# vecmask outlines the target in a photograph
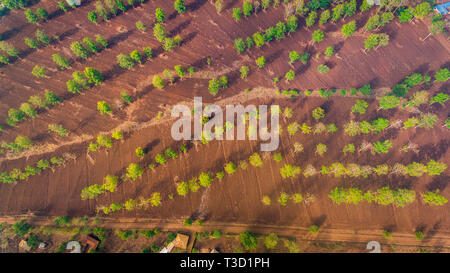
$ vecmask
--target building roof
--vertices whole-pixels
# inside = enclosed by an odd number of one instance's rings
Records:
[[[182,234],[178,233],[174,241],[173,242],[175,247],[183,249],[186,249],[189,240],[189,236]]]
[[[91,250],[92,249],[97,249],[97,248],[99,244],[99,240],[96,239],[90,236],[82,235],[81,240],[80,240],[83,245],[88,247],[87,251]]]
[[[436,5],[435,8],[440,14],[444,15],[448,13],[449,13],[450,6],[450,2],[446,2],[448,3],[439,4],[441,5]]]

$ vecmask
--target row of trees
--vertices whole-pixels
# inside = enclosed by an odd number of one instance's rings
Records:
[[[128,7],[123,0],[104,0],[102,1],[96,1],[94,5],[95,5],[95,10],[88,12],[88,19],[92,22],[96,24],[103,21],[107,21],[112,18],[116,16],[121,12],[126,12],[128,9],[145,2],[145,0],[127,0]]]
[[[401,188],[392,189],[388,186],[377,189],[375,192],[369,190],[364,193],[359,188],[346,188],[336,187],[327,195],[337,204],[347,203],[356,205],[362,201],[370,203],[374,202],[380,205],[390,205],[392,204],[396,207],[403,207],[414,202],[416,198],[416,192],[412,190]],[[438,190],[431,192],[427,192],[421,193],[422,199],[426,204],[431,205],[441,206],[449,202],[446,198],[439,194]]]
[[[296,31],[298,27],[298,18],[295,16],[291,16],[284,22],[278,22],[275,26],[267,28],[264,33],[257,32],[252,35],[252,37],[248,37],[245,41],[243,38],[239,38],[235,39],[234,44],[236,49],[238,53],[244,52],[246,49],[250,50],[254,45],[258,48],[262,47],[263,45],[272,41],[275,39],[280,39],[284,38],[286,34],[292,33]]]
[[[51,40],[44,30],[38,29],[35,33],[35,39],[28,37],[27,36],[24,40],[24,43],[31,49],[36,49],[42,46],[46,47],[47,46],[50,44]]]
[[[89,88],[94,85],[96,86],[102,83],[103,81],[103,77],[101,73],[97,70],[93,68],[89,67],[86,67],[84,71],[82,72],[77,71],[72,74],[73,79],[67,81],[66,85],[69,92],[74,94],[79,93],[83,90],[87,88]]]
[[[113,203],[108,206],[99,206],[96,208],[97,212],[102,211],[105,215],[124,209],[127,211],[129,211],[137,209],[147,209],[151,206],[152,207],[157,207],[161,205],[161,195],[159,192],[155,192],[151,194],[150,198],[147,199],[143,197],[141,197],[137,200],[131,198],[125,202],[121,204],[122,203]]]
[[[111,137],[105,135],[101,135],[97,136],[96,142],[93,142],[89,143],[87,150],[89,152],[94,152],[101,148],[101,147],[108,148],[108,149],[112,147],[113,139],[117,141],[117,140],[121,140],[123,137],[123,131],[121,130],[116,130],[111,133]]]
[[[166,31],[164,27],[161,23],[156,23],[153,28],[153,32],[154,36],[162,45],[162,46],[165,51],[169,51],[175,48],[175,46],[180,46],[182,42],[182,39],[180,35],[176,35],[176,36],[172,38],[167,36]]]
[[[25,16],[28,21],[29,22],[33,24],[37,24],[47,20],[49,15],[47,10],[43,8],[37,8],[34,14],[31,9],[26,9],[24,12]]]
[[[168,69],[165,69],[162,74],[163,74],[163,77],[159,76],[160,75],[155,75],[152,80],[152,83],[156,88],[163,89],[165,88],[165,80],[172,84],[175,80],[174,74],[172,70]],[[190,76],[192,76],[195,72],[193,67],[192,66],[185,68],[184,67],[180,65],[175,65],[174,68],[176,74],[181,80],[185,78],[186,76],[186,72]]]
[[[8,57],[16,57],[19,55],[19,51],[11,44],[5,41],[0,41],[0,64],[9,64],[10,62],[10,58]]]
[[[99,52],[104,48],[108,47],[108,41],[101,35],[97,35],[96,38],[95,42],[90,38],[89,37],[85,37],[82,41],[83,42],[75,42],[71,43],[70,48],[73,53],[78,57],[83,59],[87,59],[91,54],[95,54]]]
[[[146,59],[150,59],[152,56],[152,51],[151,47],[144,47],[143,50],[143,54],[137,50],[133,50],[129,55],[123,54],[118,54],[116,58],[118,63],[121,68],[126,69],[130,69],[134,67],[135,63],[141,64],[143,60],[144,56],[142,55],[144,54]]]
[[[77,157],[73,154],[64,154],[63,157],[58,157],[56,156],[49,159],[51,160],[43,159],[37,161],[35,165],[30,165],[26,166],[23,170],[16,168],[12,169],[9,173],[5,171],[0,174],[0,182],[2,183],[11,184],[17,182],[21,180],[27,180],[31,176],[38,175],[49,168],[53,170],[57,167],[61,166],[70,159],[74,160]]]
[[[44,94],[44,96],[39,95],[32,95],[27,102],[21,104],[18,110],[11,108],[8,112],[8,117],[5,122],[10,126],[13,127],[23,121],[28,117],[31,118],[35,118],[37,114],[37,109],[47,109],[61,102],[61,99],[52,92],[47,90]]]

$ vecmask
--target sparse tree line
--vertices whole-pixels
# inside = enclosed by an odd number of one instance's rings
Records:
[[[190,66],[186,68],[180,65],[175,65],[174,68],[175,73],[171,69],[166,69],[162,72],[163,76],[162,78],[160,75],[155,75],[152,80],[152,82],[153,86],[159,89],[164,89],[166,85],[166,81],[170,83],[171,85],[175,80],[175,75],[173,74],[177,75],[179,79],[183,80],[187,75],[191,76],[195,73],[194,68],[195,67]]]
[[[0,64],[5,64],[5,65],[10,63],[10,57],[16,57],[19,55],[19,51],[11,44],[5,41],[0,41]]]
[[[153,28],[153,33],[155,38],[160,42],[162,46],[165,51],[170,51],[176,47],[176,46],[180,46],[182,42],[182,39],[180,35],[176,35],[176,36],[172,38],[167,36],[166,30],[165,30],[164,26],[160,23],[156,23]]]
[[[90,54],[95,54],[99,52],[108,46],[108,41],[101,35],[97,35],[96,38],[95,42],[90,38],[89,37],[85,37],[82,41],[83,42],[75,42],[71,43],[70,48],[73,53],[78,57],[83,59],[87,59],[92,55]]]
[[[343,203],[356,205],[363,201],[370,203],[374,202],[374,203],[385,206],[392,205],[402,208],[409,204],[413,203],[416,199],[416,192],[412,190],[401,188],[392,189],[388,186],[386,186],[373,191],[368,190],[364,193],[362,190],[353,187],[347,188],[336,187],[327,195],[337,204],[341,204]],[[439,190],[431,191],[421,193],[422,200],[428,205],[441,206],[445,205],[448,201],[446,198],[439,194]]]
[[[16,168],[12,169],[9,173],[5,171],[0,174],[0,183],[10,184],[15,183],[19,181],[24,181],[28,180],[28,178],[32,176],[39,175],[46,170],[49,169],[55,170],[55,168],[62,166],[70,160],[76,160],[76,154],[65,153],[62,157],[55,156],[49,159],[51,160],[43,159],[37,161],[35,165],[30,165],[26,166],[23,170]]]
[[[101,22],[105,22],[117,16],[120,12],[125,13],[129,9],[138,6],[147,0],[104,0],[102,1],[96,1],[94,5],[95,9],[88,12],[88,19],[93,23],[97,24]]]
[[[68,92],[72,93],[74,94],[79,93],[83,90],[91,87],[100,85],[103,81],[103,77],[101,73],[97,70],[94,68],[90,67],[86,67],[84,71],[83,72],[77,71],[72,74],[72,79],[68,81],[67,82],[66,84]]]
[[[113,203],[108,206],[97,206],[96,209],[97,213],[101,211],[106,215],[123,209],[127,211],[130,211],[138,209],[147,209],[150,207],[156,207],[160,206],[162,202],[161,199],[161,194],[158,192],[153,192],[149,198],[140,197],[136,200],[132,198],[129,199],[123,203]]]
[[[152,58],[152,51],[151,47],[146,46],[148,47],[143,47],[143,54],[139,51],[138,50],[134,50],[127,55],[125,54],[120,54],[116,56],[117,61],[120,67],[124,69],[132,69],[136,63],[139,64],[143,63],[144,57],[148,60]]]
[[[8,112],[8,117],[6,120],[6,122],[9,126],[14,127],[28,118],[32,118],[32,119],[36,117],[39,109],[48,109],[53,106],[61,102],[61,98],[60,98],[52,92],[47,90],[43,96],[39,94],[30,96],[27,102],[22,103],[18,109],[11,108]]]
[[[299,193],[295,193],[289,194],[285,192],[281,192],[278,198],[277,199],[278,203],[282,206],[287,206],[290,199],[294,204],[298,204],[303,202],[305,204],[310,204],[316,200],[316,196],[310,193],[303,194]],[[272,205],[272,201],[269,195],[264,195],[261,200],[262,203],[266,206]]]
[[[420,177],[426,174],[433,176],[440,175],[447,169],[447,165],[444,163],[431,160],[426,164],[414,162],[408,165],[404,165],[400,163],[396,163],[390,166],[387,164],[376,165],[375,167],[367,165],[361,165],[354,163],[344,164],[337,162],[333,163],[329,166],[322,165],[320,169],[316,169],[313,165],[308,164],[303,171],[303,176],[306,178],[321,174],[322,175],[328,175],[336,178],[345,177],[355,178],[358,177],[367,178],[371,175],[381,176],[386,175],[396,175],[416,177]],[[280,169],[280,173],[283,179],[296,178],[302,174],[302,169],[298,166],[288,164],[284,164],[284,166]]]

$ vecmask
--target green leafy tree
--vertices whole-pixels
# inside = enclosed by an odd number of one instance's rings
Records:
[[[84,39],[82,40],[84,44],[86,49],[91,52],[93,53],[97,53],[99,50],[98,46],[95,44],[93,40],[87,37],[86,38],[82,38]]]
[[[292,64],[296,62],[296,61],[300,59],[301,56],[300,55],[297,51],[291,51],[289,54],[289,56],[290,62],[288,63]]]
[[[325,55],[328,59],[332,57],[334,53],[334,48],[333,46],[329,46],[329,48],[328,46],[324,52]]]
[[[240,8],[238,6],[237,8],[233,8],[233,18],[237,21],[239,21],[241,19],[242,13]]]
[[[413,8],[411,7],[407,7],[409,8],[401,8],[398,13],[399,21],[401,23],[408,22],[412,20],[414,16],[413,13]]]
[[[24,12],[25,16],[28,21],[29,22],[33,24],[37,24],[39,21],[39,17],[35,14],[33,13],[31,9],[26,9]]]
[[[177,193],[182,196],[186,196],[189,192],[189,187],[188,183],[184,182],[181,182],[176,184],[177,186]]]
[[[164,89],[165,85],[164,86],[164,81],[160,76],[156,75],[155,77],[154,75],[152,82],[155,87],[160,89]]]
[[[425,18],[432,10],[431,6],[429,2],[423,2],[419,4],[414,8],[413,13],[414,16],[421,19]]]
[[[127,177],[134,181],[138,178],[142,176],[143,172],[143,170],[139,165],[135,163],[131,163],[127,168],[127,170],[126,177]]]
[[[295,76],[295,74],[294,70],[290,69],[292,70],[290,70],[286,73],[285,77],[287,81],[291,81],[294,80]]]
[[[246,231],[239,234],[239,240],[245,249],[248,250],[256,249],[256,248],[258,244],[257,239],[250,231]]]
[[[73,42],[70,46],[70,48],[74,54],[78,57],[85,59],[89,57],[89,54],[86,48],[79,42]]]
[[[322,41],[323,41],[325,35],[323,31],[319,29],[315,31],[314,31],[312,35],[312,41],[316,43],[318,43]]]
[[[42,67],[38,65],[37,65],[33,67],[32,73],[33,75],[38,78],[42,78],[45,77],[46,72],[46,68],[44,67]]]
[[[435,74],[435,81],[438,82],[446,82],[450,77],[450,71],[446,68],[445,68],[438,70]]]
[[[324,10],[321,14],[319,21],[319,25],[320,23],[321,25],[327,23],[331,16],[330,10]]]
[[[440,194],[439,195],[439,190],[435,190],[437,191],[431,191],[423,193],[422,192],[422,197],[424,202],[429,205],[441,206],[445,205],[448,201],[447,199]]]
[[[26,37],[24,41],[27,46],[32,49],[36,49],[40,46],[39,45],[37,41],[31,38],[27,37]]]
[[[111,106],[105,101],[98,101],[97,105],[97,109],[102,115],[105,114],[111,114],[112,112]]]
[[[317,72],[324,73],[328,73],[330,69],[327,65],[321,64],[323,65],[319,65],[317,69],[319,71]]]
[[[164,21],[165,19],[165,14],[164,10],[163,10],[160,8],[156,8],[155,12],[155,16],[157,20],[158,23],[160,23]]]
[[[253,10],[253,6],[251,2],[246,0],[245,2],[244,0],[243,7],[243,14],[246,16],[250,16],[252,14]]]
[[[186,11],[186,7],[183,0],[176,0],[174,3],[174,7],[175,9],[179,14],[187,12]]]
[[[97,70],[93,68],[89,67],[86,67],[84,71],[84,74],[88,80],[88,82],[92,84],[92,83],[96,86],[103,82],[103,78],[101,73]]]
[[[137,29],[143,32],[145,32],[147,30],[147,26],[141,21],[137,21],[135,24]]]
[[[140,64],[141,62],[142,64],[142,54],[137,50],[132,50],[134,51],[130,52],[130,58],[134,61]]]
[[[234,45],[238,53],[240,53],[244,52],[246,48],[246,44],[242,38],[239,38],[234,41]]]
[[[321,119],[325,117],[325,110],[323,108],[319,107],[315,108],[312,112],[312,115],[315,120],[317,120]]]
[[[355,104],[352,106],[351,111],[354,113],[365,114],[366,112],[367,106],[368,108],[368,103],[366,101],[362,100],[357,100]]]
[[[400,103],[400,99],[396,96],[389,95],[381,97],[379,104],[382,109],[391,109],[397,107]]]
[[[341,29],[341,31],[344,37],[347,38],[353,35],[353,34],[356,30],[356,23],[354,19],[353,21],[352,21],[348,23],[343,25]]]
[[[263,68],[265,66],[266,62],[266,58],[263,56],[259,57],[257,60],[256,58],[256,63],[259,69]]]
[[[88,20],[95,24],[99,23],[98,22],[98,18],[97,14],[93,11],[89,11],[87,15],[88,16]]]
[[[313,26],[315,24],[317,17],[317,12],[315,11],[311,11],[308,16],[305,20],[306,20],[306,26],[309,27]]]
[[[286,23],[287,29],[289,33],[292,33],[296,31],[298,27],[298,18],[296,16],[292,15],[291,17],[290,15],[286,21]]]
[[[158,23],[154,25],[153,30],[154,36],[158,41],[162,43],[165,40],[166,36],[166,32],[163,26],[159,23]]]
[[[267,249],[274,249],[277,245],[279,240],[278,236],[274,233],[270,233],[269,235],[265,236],[264,240],[264,244]]]
[[[198,180],[200,185],[204,187],[208,187],[210,186],[213,179],[210,174],[211,173],[207,173],[201,172],[198,178]]]
[[[106,48],[108,45],[108,41],[101,35],[96,35],[96,43],[101,47]]]
[[[68,62],[66,58],[61,55],[57,53],[52,55],[53,62],[54,62],[62,69],[60,70],[68,69],[66,68],[70,67],[70,63]]]

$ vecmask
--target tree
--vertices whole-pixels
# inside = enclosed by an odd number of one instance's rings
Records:
[[[84,71],[84,75],[85,75],[89,83],[93,84],[96,86],[103,82],[103,78],[100,72],[99,71],[95,69],[90,67],[86,67]]]
[[[179,14],[187,12],[186,11],[186,7],[183,0],[176,0],[174,3],[174,7],[177,11]]]
[[[256,63],[259,69],[263,68],[266,63],[266,58],[263,56],[259,57],[257,60],[256,58]]]
[[[158,23],[154,25],[153,30],[154,36],[158,41],[162,43],[165,40],[166,36],[166,32],[163,26],[159,23]]]
[[[98,46],[95,44],[93,40],[87,37],[82,40],[85,45],[87,50],[93,53],[97,53],[99,50]]]
[[[312,38],[313,42],[317,42],[318,43],[322,41],[323,41],[325,33],[324,35],[324,32],[322,30],[318,29],[319,30],[314,31],[312,35]]]
[[[266,41],[264,37],[261,33],[257,32],[253,34],[253,40],[255,44],[259,49],[261,47],[265,44],[265,40]]]
[[[285,77],[287,81],[291,81],[294,80],[295,76],[295,73],[292,69],[290,70],[286,73]]]
[[[367,106],[368,108],[368,103],[366,101],[362,100],[357,100],[355,104],[352,106],[351,111],[354,113],[365,114],[366,112]]]
[[[79,42],[73,42],[70,46],[71,51],[78,57],[85,59],[89,57],[89,54],[85,47]]]
[[[98,22],[98,18],[97,14],[93,11],[89,11],[87,17],[88,15],[88,20],[95,24],[99,23]]]
[[[357,9],[357,5],[356,0],[351,0],[345,4],[345,17],[349,17],[355,14]]]
[[[38,29],[37,31],[36,29],[35,35],[36,39],[40,42],[45,46],[49,45],[50,43],[50,39],[44,31],[40,29]]]
[[[211,173],[207,173],[201,172],[198,178],[199,182],[200,185],[204,187],[208,187],[210,186],[213,179],[210,174]]]
[[[112,146],[112,142],[111,138],[108,137],[103,135],[99,135],[96,140],[98,145],[102,147],[111,148]]]
[[[267,249],[274,249],[277,245],[279,240],[278,236],[274,233],[270,233],[269,235],[265,236],[264,240],[264,244]]]
[[[135,24],[137,29],[143,32],[145,32],[147,30],[147,26],[141,21],[137,21]]]
[[[215,7],[217,12],[220,13],[222,12],[223,8],[223,0],[216,0],[214,4]]]
[[[101,47],[106,48],[108,45],[108,41],[101,35],[96,35],[96,43]]]
[[[286,24],[282,22],[278,22],[276,25],[275,30],[275,36],[277,39],[281,39],[285,36],[287,29]]]
[[[127,171],[126,176],[134,181],[138,178],[142,176],[143,172],[143,170],[139,165],[135,163],[131,163],[127,168]]]
[[[164,81],[160,76],[156,75],[153,78],[152,82],[153,84],[156,88],[162,89],[166,86],[164,86]]]
[[[262,162],[261,158],[258,153],[255,153],[251,155],[249,159],[250,164],[257,167],[262,166],[263,162]]]
[[[237,21],[239,21],[241,19],[242,13],[240,8],[238,6],[237,8],[233,8],[233,18]]]
[[[414,16],[421,19],[425,18],[431,11],[431,6],[429,2],[423,2],[419,4],[414,8],[413,13]]]
[[[324,52],[325,55],[328,59],[332,57],[334,53],[334,48],[333,46],[329,46],[329,48],[328,46]]]
[[[284,179],[289,178],[296,178],[301,172],[301,168],[297,166],[294,166],[289,164],[285,164],[280,170],[281,175]]]
[[[450,77],[450,73],[449,69],[445,68],[438,70],[435,74],[435,82],[446,82]]]
[[[327,65],[321,64],[323,65],[319,65],[318,68],[318,72],[323,73],[328,73],[330,69]]]
[[[19,135],[15,138],[14,142],[17,146],[25,150],[31,148],[31,147],[33,144],[33,142],[27,137],[25,136]]]
[[[265,195],[265,197],[264,195],[261,201],[264,205],[269,206],[271,204],[271,200],[269,196]]]
[[[400,24],[401,23],[408,22],[412,20],[414,16],[413,13],[413,8],[411,7],[407,7],[409,8],[402,8],[400,9],[398,15]]]
[[[321,25],[327,23],[331,16],[330,10],[324,10],[321,14],[319,21],[319,25],[320,23]]]
[[[424,233],[422,231],[418,231],[414,233],[414,235],[417,241],[419,241],[423,240],[424,236]],[[428,3],[427,1],[426,3]]]
[[[313,26],[315,24],[317,17],[317,12],[315,11],[311,11],[306,19],[306,26],[309,27]]]
[[[309,230],[311,234],[317,234],[319,231],[319,227],[316,225],[311,225],[309,228]]]
[[[249,231],[246,231],[239,234],[239,240],[245,249],[248,250],[256,249],[256,248],[258,244],[256,237]]]
[[[155,162],[156,162],[161,165],[164,165],[167,161],[166,157],[162,154],[157,154],[155,157]]]
[[[325,144],[321,143],[319,143],[316,147],[316,153],[320,156],[322,156],[327,150],[327,146]]]
[[[380,26],[380,16],[379,14],[375,14],[375,15],[369,18],[365,26],[366,31],[370,31]]]
[[[26,9],[24,12],[25,16],[28,21],[29,22],[33,24],[37,24],[39,21],[39,19],[37,15],[33,13],[31,9]]]
[[[291,17],[290,15],[286,21],[286,24],[288,32],[291,33],[295,32],[298,27],[298,18],[296,16],[292,15]]]
[[[433,160],[430,160],[427,164],[427,172],[429,176],[439,175],[447,169],[447,165],[444,163],[437,162]]]
[[[58,0],[57,5],[64,13],[68,11],[70,9],[66,6],[66,2],[64,1],[59,1]]]
[[[436,114],[426,113],[427,114],[423,114],[420,118],[418,126],[422,127],[426,129],[430,129],[433,128],[438,119]]]
[[[119,140],[123,138],[123,131],[121,130],[115,130],[117,131],[113,131],[111,135],[112,138],[116,140]]]
[[[137,50],[132,50],[134,51],[130,52],[130,58],[134,61],[140,64],[142,61],[142,54]]]
[[[296,62],[296,61],[300,59],[301,56],[300,55],[297,51],[291,51],[289,54],[289,59],[290,59],[289,63],[292,64]]]
[[[45,102],[46,106],[52,106],[57,104],[61,102],[62,101],[61,98],[60,98],[52,92],[47,90],[44,95],[45,99]]]
[[[27,46],[32,49],[36,49],[40,46],[39,45],[37,41],[31,38],[27,37],[26,37],[24,41]]]
[[[381,97],[379,104],[382,109],[391,109],[397,107],[400,103],[400,99],[396,96],[389,95]]]
[[[25,219],[15,223],[11,226],[13,233],[18,235],[21,237],[25,236],[27,233],[33,229],[33,226],[29,225],[26,221]]]
[[[394,19],[394,14],[391,12],[385,12],[381,14],[380,21],[380,26],[383,26],[387,24]]]
[[[234,44],[235,47],[238,53],[240,53],[244,52],[246,48],[246,44],[242,38],[237,38],[239,39],[235,39]]]
[[[243,4],[243,12],[244,16],[250,16],[252,14],[253,10],[253,6],[251,2],[246,0]]]
[[[141,147],[137,147],[139,148],[136,148],[135,152],[137,157],[140,158],[144,157],[145,156],[145,152],[143,148]]]
[[[334,22],[338,21],[344,15],[345,11],[345,5],[343,4],[337,4],[332,10],[332,15],[331,20]]]
[[[317,120],[321,119],[325,117],[325,110],[323,108],[319,107],[315,108],[312,112],[312,115],[315,120]]]
[[[49,131],[57,133],[59,136],[63,137],[67,135],[68,134],[68,130],[64,128],[63,127],[62,125],[58,124],[50,124],[49,123],[48,128]]]
[[[38,65],[34,66],[34,67],[32,71],[32,73],[35,77],[40,78],[45,77],[46,72],[46,68],[44,67],[42,67]]]
[[[189,187],[188,183],[184,182],[179,182],[181,183],[176,183],[177,187],[177,191],[179,195],[184,196],[188,194],[189,192]]]
[[[250,68],[247,66],[243,66],[240,68],[241,78],[242,79],[248,78],[247,77],[250,71]]]
[[[164,21],[165,19],[165,14],[164,10],[163,10],[160,8],[156,8],[155,12],[155,16],[157,20],[158,23],[160,23]]]
[[[119,177],[111,175],[107,175],[104,179],[104,184],[102,185],[104,189],[110,192],[115,192],[118,184],[119,184]]]
[[[103,115],[104,114],[111,114],[112,112],[112,110],[109,104],[105,101],[98,101],[97,106],[98,111]]]
[[[384,153],[388,153],[390,147],[391,149],[392,145],[392,142],[389,140],[387,140],[383,142],[378,141],[374,143],[373,144],[373,149],[375,153],[380,154]]]
[[[68,62],[66,58],[57,53],[52,55],[53,62],[54,62],[62,69],[60,70],[68,69],[66,68],[70,67],[70,63]]]
[[[19,111],[23,112],[25,114],[29,117],[31,118],[35,118],[37,114],[36,111],[31,104],[27,103],[22,103],[19,108]]]
[[[174,39],[169,38],[165,38],[163,42],[163,47],[165,51],[169,51],[173,49],[175,47],[175,43]]]
[[[427,204],[430,205],[442,206],[446,204],[448,201],[446,198],[439,194],[439,190],[437,190],[433,192],[431,191],[423,193],[422,194],[423,201]]]
[[[343,25],[341,29],[341,31],[344,37],[347,38],[353,35],[353,34],[356,30],[356,23],[354,19],[353,21],[352,21],[348,23]]]
[[[230,162],[226,164],[224,168],[227,173],[230,174],[234,174],[232,173],[236,172],[237,168],[235,164],[232,162]]]

